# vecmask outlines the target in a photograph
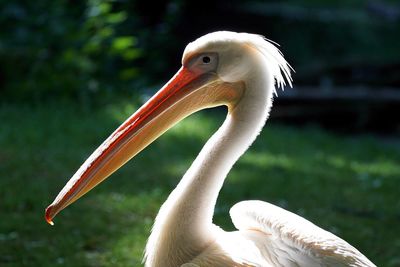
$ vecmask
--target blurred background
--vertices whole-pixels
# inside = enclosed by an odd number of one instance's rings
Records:
[[[398,196],[400,185],[400,2],[393,0],[364,0],[204,1],[147,1],[107,0],[3,1],[0,7],[0,266],[141,266],[141,253],[158,208],[178,181],[203,144],[223,120],[225,108],[207,111],[189,118],[169,132],[107,183],[60,215],[53,229],[44,224],[43,210],[88,155],[128,116],[174,74],[180,65],[181,55],[186,44],[207,33],[218,30],[258,33],[280,44],[285,57],[295,70],[294,87],[279,91],[271,115],[271,121],[249,153],[237,165],[228,179],[216,211],[216,221],[228,229],[233,228],[228,217],[229,207],[242,199],[257,198],[271,202],[295,212],[342,237],[357,247],[379,266],[400,266],[400,202]]]

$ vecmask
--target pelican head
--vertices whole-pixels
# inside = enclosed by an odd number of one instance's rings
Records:
[[[252,76],[260,71],[257,66],[266,65],[265,79],[272,84],[276,81],[282,87],[285,83],[285,77],[290,84],[290,68],[278,49],[270,42],[258,35],[223,31],[208,34],[187,45],[182,58],[182,66],[174,76],[149,100],[112,133],[93,153],[82,165],[72,177],[57,196],[51,205],[46,209],[45,216],[48,223],[53,224],[52,220],[55,215],[86,193],[109,176],[147,146],[158,137],[182,119],[199,110],[222,105],[227,105],[230,112],[247,95],[252,95],[249,88],[258,88],[245,85],[252,82]]]

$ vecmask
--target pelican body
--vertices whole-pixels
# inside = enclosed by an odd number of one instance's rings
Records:
[[[291,86],[291,68],[275,45],[261,36],[253,34],[222,31],[208,34],[188,44],[183,54],[181,68],[166,85],[110,135],[77,171],[46,210],[45,218],[51,224],[54,216],[109,176],[158,137],[182,119],[199,110],[224,105],[228,106],[228,114],[222,125],[207,142],[187,172],[162,206],[157,216],[145,250],[144,262],[146,267],[240,267],[341,266],[369,267],[376,266],[356,249],[340,238],[322,229],[303,218],[269,203],[254,200],[239,202],[231,208],[230,215],[237,231],[227,232],[213,224],[212,220],[217,198],[229,170],[254,141],[267,120],[272,103],[272,98],[276,87],[283,87],[286,82]]]

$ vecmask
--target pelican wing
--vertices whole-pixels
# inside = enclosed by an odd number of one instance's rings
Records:
[[[272,266],[306,266],[310,267],[329,266],[377,267],[356,249],[345,241],[329,232],[324,230],[305,219],[295,214],[274,205],[261,201],[244,201],[238,203],[231,208],[230,213],[233,223],[238,230],[247,236],[249,231],[261,232],[260,235],[264,238],[260,244],[260,237],[255,241],[264,257],[268,259]]]

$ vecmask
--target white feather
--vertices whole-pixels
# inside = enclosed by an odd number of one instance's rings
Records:
[[[243,97],[230,112],[222,126],[209,140],[175,189],[161,208],[156,220],[145,251],[145,267],[238,267],[251,266],[256,267],[301,266],[305,267],[324,266],[336,266],[371,267],[376,266],[354,248],[341,239],[298,216],[270,204],[259,201],[240,202],[231,209],[231,214],[234,224],[240,231],[226,232],[213,224],[212,219],[218,194],[229,171],[237,160],[253,142],[265,123],[272,105],[272,98],[275,86],[282,87],[287,83],[292,86],[291,68],[275,45],[259,35],[223,31],[208,34],[191,43],[186,48],[182,59],[182,63],[192,56],[201,53],[216,52],[219,56],[219,67],[217,73],[225,82],[244,82],[246,87]]]
[[[265,246],[270,252],[275,251],[276,262],[280,262],[284,266],[290,266],[289,262],[294,262],[298,265],[311,267],[330,266],[370,267],[375,265],[371,262],[363,255],[359,251],[343,240],[329,232],[324,230],[305,219],[295,214],[285,210],[272,204],[260,201],[242,201],[233,206],[230,211],[231,218],[236,228],[242,231],[250,230],[257,231],[267,234],[268,238],[264,242]]]

